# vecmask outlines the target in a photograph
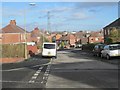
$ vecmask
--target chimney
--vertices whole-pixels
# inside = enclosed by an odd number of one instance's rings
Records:
[[[16,25],[16,21],[15,20],[11,20],[10,23],[12,25]]]

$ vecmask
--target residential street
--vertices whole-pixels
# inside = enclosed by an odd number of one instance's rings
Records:
[[[40,88],[44,87],[44,84],[40,83],[42,82],[42,78],[47,67],[49,63],[50,59],[51,58],[46,58],[42,59],[41,56],[42,55],[38,55],[26,61],[17,63],[3,64],[2,67],[2,87],[5,88]]]
[[[34,60],[32,60],[15,64],[13,64],[3,65],[2,78],[2,84],[3,88],[51,88],[51,89],[54,88],[79,88],[78,90],[82,89],[83,88],[96,88],[94,89],[101,88],[105,88],[99,90],[106,90],[106,88],[115,88],[113,89],[118,88],[118,66],[117,64],[113,64],[99,60],[98,57],[93,57],[90,53],[81,51],[82,50],[76,49],[78,50],[68,50],[58,51],[58,58],[56,59],[45,58],[43,59],[39,56]],[[47,62],[50,61],[49,63]]]
[[[94,57],[88,53],[83,52],[79,50],[76,53],[75,49],[74,51],[68,50],[70,51],[59,51],[58,54],[58,60],[54,60],[51,69],[51,73],[50,73],[46,87],[49,88],[118,88],[118,68],[117,64],[111,64],[104,62],[102,62],[98,60],[95,60],[99,57]],[[103,90],[105,89],[100,89]]]

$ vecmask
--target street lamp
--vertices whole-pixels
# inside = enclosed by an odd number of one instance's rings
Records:
[[[27,36],[26,23],[26,11],[27,9],[25,7],[24,14],[24,20],[25,28],[24,26],[25,32],[25,59],[27,59],[28,58],[27,53]],[[29,3],[29,5],[33,6],[37,5],[34,3]]]

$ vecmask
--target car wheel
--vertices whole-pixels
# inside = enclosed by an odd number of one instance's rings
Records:
[[[110,60],[110,56],[107,54],[106,56],[107,60]]]
[[[57,56],[54,56],[55,59],[57,59]]]

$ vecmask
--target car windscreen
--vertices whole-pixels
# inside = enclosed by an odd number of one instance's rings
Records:
[[[115,50],[120,49],[120,46],[110,46],[110,50]]]
[[[44,48],[47,49],[55,49],[55,44],[44,44]]]

